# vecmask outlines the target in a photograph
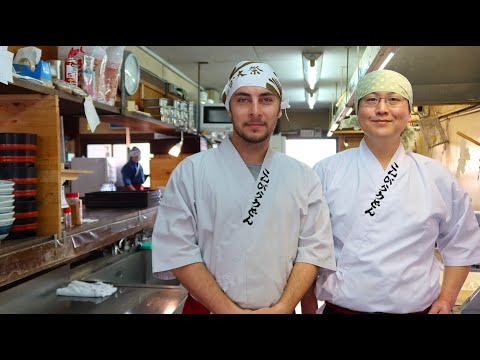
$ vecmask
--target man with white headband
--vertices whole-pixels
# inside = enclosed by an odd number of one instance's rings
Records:
[[[282,87],[272,68],[266,64],[257,62],[241,62],[233,70],[223,93],[223,101],[232,118],[233,133],[226,137],[218,147],[187,157],[172,173],[160,204],[153,234],[153,272],[158,278],[169,279],[174,275],[189,293],[182,313],[293,313],[296,306],[315,280],[319,267],[332,271],[335,267],[332,236],[328,210],[318,177],[307,165],[271,149],[269,141],[283,109],[288,107],[288,102],[282,102]]]
[[[139,162],[141,158],[141,151],[137,147],[133,147],[129,152],[129,161],[123,166],[121,171],[124,184],[126,189],[133,191],[137,190],[141,191],[144,190],[143,183],[145,182],[148,175],[145,175],[142,166]]]
[[[471,266],[480,263],[480,232],[469,197],[452,173],[438,161],[412,152],[411,130],[407,128],[413,103],[413,94],[410,82],[401,74],[387,69],[369,73],[360,79],[356,91],[356,109],[359,125],[365,134],[358,148],[346,150],[317,163],[314,168],[319,175],[330,210],[334,237],[337,268],[336,274],[320,274],[315,287],[316,299],[312,289],[303,303],[308,301],[310,312],[315,312],[318,300],[326,301],[323,314],[380,313],[419,313],[442,314],[450,313]],[[443,266],[437,259],[434,252],[436,245],[443,260]],[[440,272],[444,265],[442,286],[440,284]]]

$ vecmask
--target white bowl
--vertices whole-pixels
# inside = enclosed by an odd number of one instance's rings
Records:
[[[13,194],[14,189],[13,187],[11,188],[0,188],[0,196],[3,195],[9,195]]]
[[[0,241],[6,238],[9,234],[9,233],[5,234],[0,235]]]
[[[8,200],[2,201],[0,203],[0,208],[5,207],[9,207],[13,205],[15,199],[10,199],[12,200]]]
[[[15,182],[7,180],[0,180],[0,189],[10,189],[11,187],[12,191],[15,184]]]
[[[15,212],[11,211],[13,212],[10,212],[0,213],[0,220],[13,219],[14,217]]]
[[[8,200],[10,200],[14,199],[14,194],[0,194],[0,202]]]
[[[11,206],[0,206],[0,214],[4,213],[8,213],[13,211],[15,207],[13,205]]]
[[[12,219],[0,219],[0,226],[11,225],[15,220],[15,218],[10,218]]]

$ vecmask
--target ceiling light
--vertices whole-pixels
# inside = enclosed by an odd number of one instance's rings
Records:
[[[345,115],[345,117],[351,116],[349,115],[353,112],[353,108],[351,107],[350,106]]]
[[[322,66],[323,53],[319,52],[313,53],[302,53],[303,61],[304,79],[308,84],[311,90],[318,88],[317,84],[320,79],[321,72]]]
[[[314,109],[313,108],[315,104],[318,100],[318,91],[313,91],[307,88],[305,89],[306,93],[306,99],[310,109]]]
[[[383,70],[393,57],[395,54],[395,52],[390,52],[389,54],[381,65],[378,70]]]
[[[175,157],[178,157],[181,151],[183,144],[183,131],[181,131],[181,138],[180,142],[179,142],[170,149],[168,153],[169,154]]]
[[[337,108],[339,108],[345,100],[346,96],[346,92],[344,91],[343,90],[342,94],[337,102],[335,106]]]

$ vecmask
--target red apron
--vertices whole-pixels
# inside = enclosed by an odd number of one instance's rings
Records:
[[[185,302],[182,314],[210,314],[210,312],[206,307],[196,300],[195,300],[189,293]]]
[[[210,312],[206,307],[196,300],[195,300],[189,293],[185,302],[182,314],[210,314]],[[295,309],[293,313],[294,315],[295,313]]]

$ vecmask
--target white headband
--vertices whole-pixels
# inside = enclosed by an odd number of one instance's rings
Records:
[[[139,156],[141,155],[141,151],[137,148],[135,148],[133,149],[129,152],[130,157],[131,156],[132,157]]]
[[[230,111],[229,107],[229,103],[232,96],[241,86],[257,86],[265,88],[270,91],[271,91],[277,95],[281,102],[281,109],[285,109],[290,108],[288,100],[282,101],[282,89],[281,84],[277,76],[271,67],[264,63],[246,61],[242,61],[235,66],[223,91],[222,96],[223,103],[224,103],[227,110]]]

